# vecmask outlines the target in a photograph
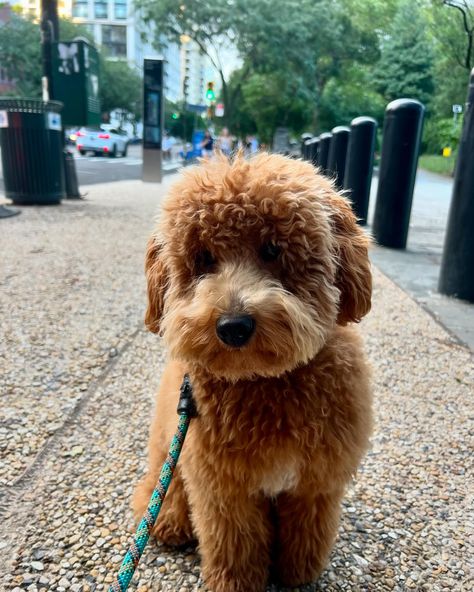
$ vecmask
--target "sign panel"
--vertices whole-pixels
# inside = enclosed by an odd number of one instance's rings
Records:
[[[61,115],[57,113],[47,112],[46,115],[47,119],[47,123],[46,127],[51,130],[54,130],[61,131],[62,127],[61,122]]]
[[[101,119],[99,92],[99,60],[97,50],[86,42],[81,40],[66,42],[58,42],[53,44],[53,99],[63,102],[64,106],[62,113],[63,120],[65,125],[99,126]]]
[[[163,60],[159,59],[144,59],[144,122],[143,145],[144,149],[162,149],[163,114]]]

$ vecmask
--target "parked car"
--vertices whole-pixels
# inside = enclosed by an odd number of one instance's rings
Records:
[[[115,157],[119,155],[126,156],[128,147],[129,139],[127,133],[124,131],[112,128],[107,130],[103,128],[99,129],[86,128],[82,127],[76,134],[76,145],[80,154],[84,155],[88,152],[93,152],[96,156],[103,154],[111,157]]]
[[[70,128],[66,129],[66,135],[65,133],[66,140],[66,144],[69,145],[75,145],[77,138],[77,133],[80,129],[76,127],[74,128]]]

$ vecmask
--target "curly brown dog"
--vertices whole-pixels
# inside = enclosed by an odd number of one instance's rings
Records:
[[[324,567],[336,536],[343,493],[367,448],[371,425],[370,375],[357,332],[350,324],[358,321],[370,310],[371,284],[367,237],[358,226],[348,202],[310,164],[276,155],[261,154],[248,160],[238,155],[231,163],[222,157],[186,171],[165,200],[161,222],[149,245],[146,259],[149,305],[145,320],[150,331],[162,333],[171,357],[164,372],[149,440],[149,469],[134,493],[133,506],[137,519],[144,512],[177,424],[176,410],[183,373],[189,372],[199,417],[192,420],[176,474],[153,533],[162,542],[177,546],[197,537],[205,582],[212,592],[258,592],[264,590],[269,576],[290,587],[313,581]]]

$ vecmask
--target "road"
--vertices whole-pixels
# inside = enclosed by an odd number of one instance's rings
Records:
[[[74,151],[79,187],[93,184],[124,180],[137,179],[141,179],[142,169],[142,145],[133,145],[128,147],[128,153],[126,157],[111,158],[91,156],[82,156]],[[0,194],[4,191],[3,177],[0,157]],[[176,163],[170,164],[165,162],[163,167],[166,173],[168,168],[176,169]]]

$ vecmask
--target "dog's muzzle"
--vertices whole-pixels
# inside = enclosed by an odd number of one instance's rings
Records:
[[[245,345],[250,339],[254,332],[256,327],[256,323],[253,317],[249,315],[223,315],[217,320],[216,327],[216,333],[220,340],[227,345],[235,348],[239,348]]]

